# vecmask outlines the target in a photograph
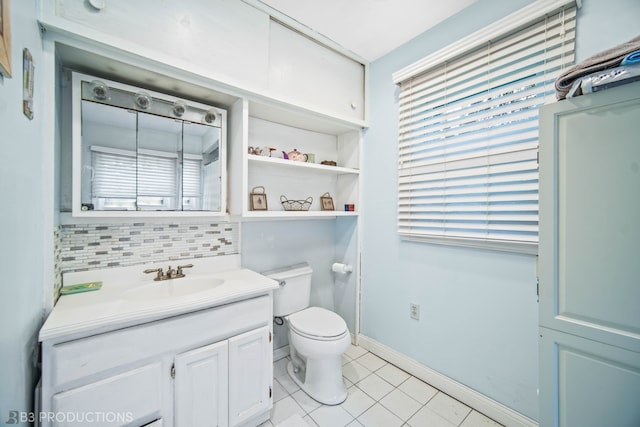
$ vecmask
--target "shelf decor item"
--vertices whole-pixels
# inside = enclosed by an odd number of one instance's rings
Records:
[[[312,203],[313,199],[312,197],[308,197],[304,200],[289,200],[283,195],[280,196],[281,203],[285,211],[308,211]]]
[[[259,186],[253,188],[250,194],[250,210],[255,211],[260,210],[264,211],[268,210],[267,201],[266,191],[263,186]]]
[[[326,192],[320,197],[321,201],[321,207],[323,211],[331,211],[335,210],[333,200],[329,192]]]

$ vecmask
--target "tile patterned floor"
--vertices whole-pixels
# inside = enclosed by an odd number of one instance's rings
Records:
[[[497,427],[501,425],[374,355],[361,347],[351,346],[343,357],[343,375],[348,388],[349,394],[345,402],[335,406],[322,405],[309,397],[289,378],[285,368],[290,358],[280,359],[274,363],[274,403],[269,422],[263,423],[261,427],[297,427],[301,426],[324,427]]]

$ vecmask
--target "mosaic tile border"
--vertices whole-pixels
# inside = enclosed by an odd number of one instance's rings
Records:
[[[120,266],[127,266],[152,262],[161,262],[174,260],[235,254],[239,253],[239,223],[213,223],[209,222],[181,224],[176,222],[160,223],[149,223],[115,224],[61,225],[58,230],[59,238],[54,235],[56,242],[56,274],[66,272]]]

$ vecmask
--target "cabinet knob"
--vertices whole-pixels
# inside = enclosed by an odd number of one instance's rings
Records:
[[[351,109],[355,111],[357,108],[357,104],[355,102],[351,102],[350,105]]]

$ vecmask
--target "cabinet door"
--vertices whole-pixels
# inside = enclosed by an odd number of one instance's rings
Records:
[[[364,65],[278,23],[271,20],[269,62],[269,89],[276,96],[310,109],[350,119],[364,120]]]
[[[640,426],[638,399],[640,393],[640,317],[638,313],[640,264],[638,258],[640,196],[640,147],[636,130],[640,109],[640,83],[635,83],[563,101],[543,107],[540,116],[540,294],[539,320],[541,329],[540,356],[540,426]]]
[[[199,426],[224,427],[228,425],[228,355],[227,342],[223,341],[180,354],[175,357],[175,416],[176,426]]]
[[[269,327],[263,327],[229,339],[229,426],[237,426],[264,412],[268,411],[271,405],[272,367],[272,356],[271,333]]]
[[[136,54],[156,61],[211,77],[224,82],[252,88],[264,88],[266,84],[268,49],[269,15],[241,1],[215,0],[187,0],[163,2],[160,8],[157,0],[109,0],[104,8],[98,9],[85,0],[43,0],[43,20],[45,25],[52,26],[109,45],[126,49]]]

